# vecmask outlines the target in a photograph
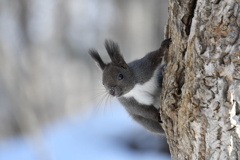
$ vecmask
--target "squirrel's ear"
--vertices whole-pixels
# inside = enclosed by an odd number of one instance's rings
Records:
[[[107,51],[112,62],[117,65],[123,67],[121,68],[127,69],[128,67],[128,66],[123,57],[120,53],[120,50],[118,44],[111,40],[105,40],[105,47]]]
[[[88,52],[93,59],[96,63],[97,66],[103,71],[106,65],[102,60],[98,53],[95,49],[89,49],[89,51]]]

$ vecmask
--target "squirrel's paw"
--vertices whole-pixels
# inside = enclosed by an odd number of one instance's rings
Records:
[[[163,40],[161,46],[163,47],[167,47],[167,49],[172,41],[171,38],[167,38],[169,39],[165,39],[164,42]]]

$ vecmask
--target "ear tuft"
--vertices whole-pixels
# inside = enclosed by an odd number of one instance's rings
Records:
[[[120,54],[120,50],[118,44],[111,40],[107,40],[109,39],[105,40],[105,47],[110,57],[114,57],[115,54]]]
[[[102,60],[98,53],[96,49],[92,48],[91,50],[90,48],[88,52],[89,54],[93,59],[96,63],[99,68],[103,71],[106,65]]]
[[[123,57],[120,52],[120,50],[118,44],[111,40],[105,40],[105,47],[108,53],[110,58],[113,63],[120,66],[124,66],[124,68],[127,68],[127,65]]]

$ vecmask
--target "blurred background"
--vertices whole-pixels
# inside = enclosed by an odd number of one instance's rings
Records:
[[[167,20],[168,1],[154,0],[75,0],[0,0],[0,122],[0,160],[77,160],[84,159],[88,160],[95,159],[113,160],[122,159],[149,159],[171,159],[164,137],[157,137],[147,132],[140,126],[132,121],[121,105],[113,98],[109,98],[104,91],[101,82],[101,73],[88,54],[88,49],[93,47],[97,49],[105,61],[110,62],[103,44],[105,39],[112,39],[118,43],[126,61],[129,62],[135,59],[143,57],[145,54],[158,48],[163,40],[163,33]]]

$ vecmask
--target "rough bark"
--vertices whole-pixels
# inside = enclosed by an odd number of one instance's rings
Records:
[[[240,2],[237,0],[190,0],[183,1],[177,0],[169,0],[169,17],[164,36],[172,38],[172,42],[167,59],[167,65],[164,72],[163,89],[161,97],[161,114],[164,128],[173,160],[188,159],[194,160],[199,159],[218,159],[222,160],[229,159],[240,159],[240,87],[240,42],[239,38],[240,24]]]

